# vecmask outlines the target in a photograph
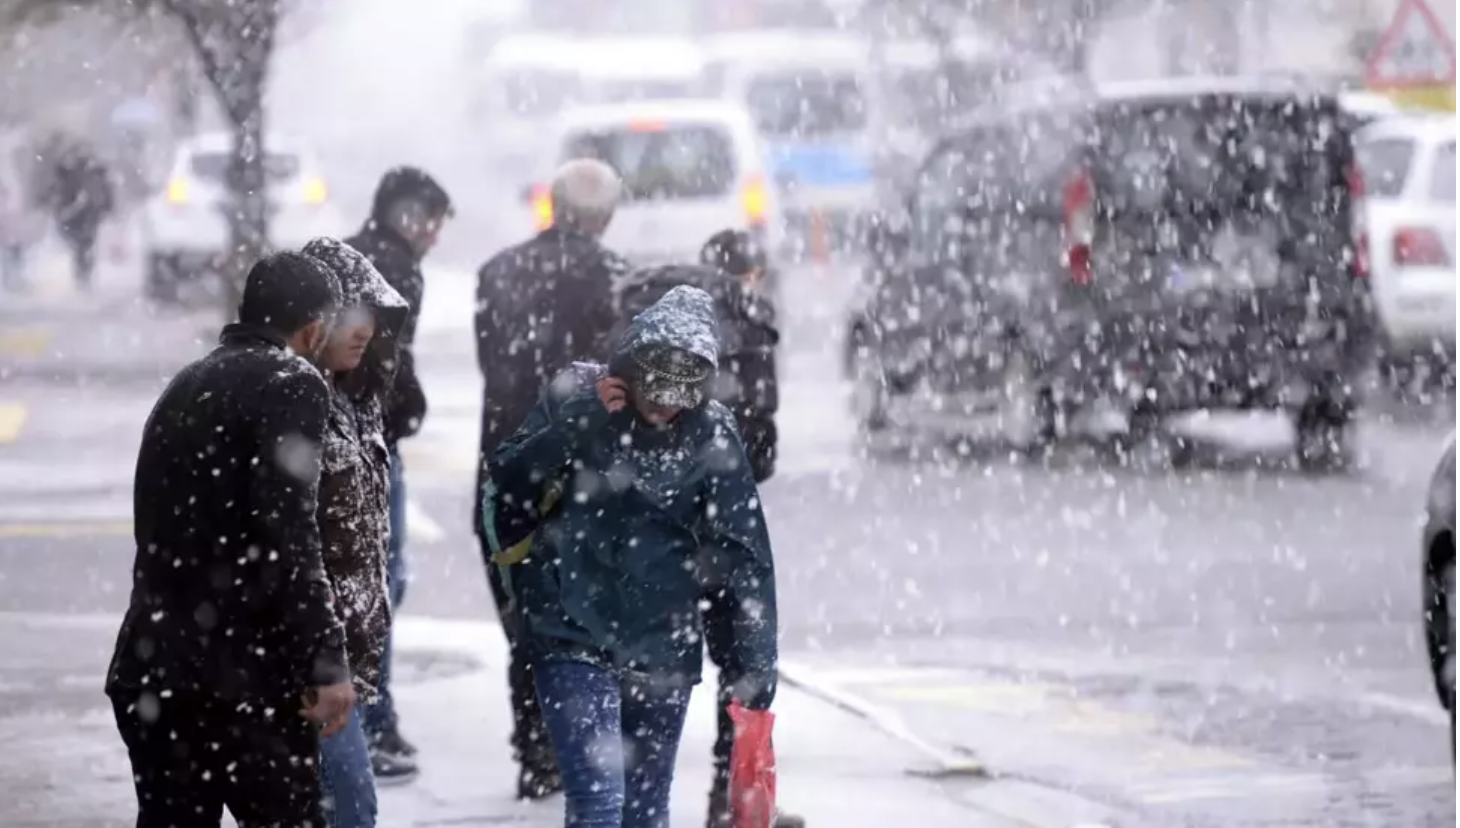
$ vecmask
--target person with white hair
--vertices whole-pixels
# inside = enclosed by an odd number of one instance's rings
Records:
[[[478,490],[489,480],[486,463],[501,443],[518,429],[535,405],[542,386],[577,362],[603,361],[616,321],[613,284],[629,270],[627,263],[600,243],[624,191],[619,176],[611,167],[595,159],[569,160],[556,171],[551,185],[552,225],[526,241],[498,253],[479,270],[475,322],[478,362],[484,381]],[[517,792],[521,799],[540,799],[561,791],[562,781],[538,708],[529,661],[518,645],[518,613],[498,567],[490,563],[492,552],[483,531],[483,511],[479,501],[472,520],[487,566],[489,582],[512,651],[509,672],[514,725],[511,740],[514,756],[520,767]]]

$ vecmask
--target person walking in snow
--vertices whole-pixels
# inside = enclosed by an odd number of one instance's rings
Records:
[[[225,806],[241,825],[323,826],[318,761],[321,737],[330,738],[348,722],[356,698],[345,656],[345,638],[325,571],[317,516],[321,444],[325,441],[329,388],[310,359],[322,349],[340,293],[334,278],[316,259],[288,251],[260,259],[247,275],[236,323],[224,327],[218,347],[176,374],[146,420],[137,459],[133,515],[136,546],[132,590],[106,679],[106,689],[131,763],[140,828],[220,825]]]
[[[521,646],[532,664],[536,692],[562,775],[567,824],[576,828],[667,828],[673,768],[690,694],[701,673],[703,631],[699,603],[707,583],[718,584],[735,614],[731,651],[741,670],[732,695],[751,709],[768,709],[776,690],[777,630],[775,579],[770,543],[756,487],[732,414],[708,396],[720,354],[713,298],[700,289],[681,285],[636,318],[619,340],[607,365],[580,362],[551,381],[521,427],[494,454],[483,496],[486,536],[511,598],[520,605]]]
[[[427,399],[415,367],[414,340],[426,286],[421,267],[425,256],[435,247],[441,230],[454,211],[445,189],[425,171],[404,165],[388,170],[377,185],[369,218],[359,232],[345,242],[366,257],[409,306],[395,343],[396,365],[384,412],[385,438],[390,457],[390,535],[387,569],[391,610],[396,612],[404,599],[409,575],[404,552],[407,538],[405,473],[398,443],[418,433],[427,412]],[[370,746],[371,762],[377,779],[382,785],[413,779],[417,771],[415,746],[402,736],[390,684],[391,638],[387,636],[377,699],[365,707],[363,723]]]
[[[323,446],[318,516],[324,562],[343,629],[357,698],[366,704],[375,700],[392,619],[386,574],[389,527],[389,457],[385,436],[385,400],[393,382],[399,338],[407,316],[407,303],[361,253],[335,238],[317,238],[302,250],[332,272],[340,287],[340,310],[318,361],[331,391]],[[358,707],[344,728],[321,742],[320,771],[330,828],[375,828],[377,809],[374,775],[361,713]]]
[[[598,358],[607,346],[616,318],[613,302],[613,282],[629,269],[627,263],[599,242],[612,220],[623,186],[613,169],[595,160],[576,160],[565,163],[555,174],[551,189],[554,225],[523,243],[502,251],[480,268],[475,323],[478,362],[484,381],[478,488],[486,484],[490,457],[531,411],[543,385],[575,361]],[[488,566],[488,581],[511,648],[509,675],[513,720],[511,743],[519,769],[517,797],[537,800],[560,790],[560,781],[534,693],[530,664],[516,648],[516,622],[497,567]],[[479,502],[472,521],[486,561],[491,555]]]

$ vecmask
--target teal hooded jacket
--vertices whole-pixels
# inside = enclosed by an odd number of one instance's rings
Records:
[[[746,705],[765,706],[774,695],[778,632],[772,551],[756,485],[731,413],[716,401],[683,411],[665,427],[650,426],[629,407],[610,414],[597,395],[595,382],[609,374],[609,366],[579,363],[551,382],[519,430],[495,452],[484,489],[484,533],[497,560],[520,542],[531,540],[526,558],[505,565],[529,658],[577,658],[615,669],[694,684],[700,677],[703,646],[699,602],[707,592],[724,594],[737,611],[735,645],[728,669]],[[634,349],[657,345],[675,346],[717,364],[717,322],[711,297],[695,287],[677,287],[634,319],[619,341],[612,363],[617,368]]]

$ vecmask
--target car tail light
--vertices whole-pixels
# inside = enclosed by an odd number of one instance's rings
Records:
[[[553,210],[550,191],[548,187],[541,185],[533,187],[530,200],[536,229],[540,231],[550,228],[553,224]]]
[[[1095,197],[1094,182],[1087,172],[1079,171],[1065,185],[1063,206],[1065,241],[1064,260],[1072,280],[1077,284],[1089,284],[1093,277],[1091,252],[1095,230]]]
[[[1350,198],[1350,237],[1352,246],[1351,273],[1358,278],[1368,277],[1370,271],[1370,246],[1367,222],[1367,204],[1364,179],[1360,169],[1355,162],[1349,166],[1346,176],[1346,182]]]
[[[1402,227],[1395,231],[1392,244],[1392,255],[1395,266],[1400,267],[1431,266],[1448,267],[1450,263],[1450,256],[1443,240],[1437,232],[1430,228],[1418,227]]]
[[[744,183],[741,194],[743,207],[746,217],[747,224],[751,226],[763,226],[767,220],[768,210],[768,192],[764,179],[759,176],[751,176]]]
[[[189,201],[190,195],[190,188],[186,179],[180,178],[174,178],[169,181],[166,193],[168,201],[173,204],[185,204]]]

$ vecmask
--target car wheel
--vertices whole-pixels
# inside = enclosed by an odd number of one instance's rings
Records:
[[[1456,737],[1456,707],[1455,612],[1455,580],[1454,563],[1453,558],[1443,567],[1439,578],[1445,610],[1445,615],[1441,622],[1445,627],[1445,640],[1447,644],[1441,668],[1441,678],[1448,691],[1449,709],[1451,727],[1452,765],[1455,761]]]
[[[884,430],[888,426],[887,407],[889,394],[885,372],[879,359],[869,345],[859,344],[854,349],[852,356],[852,387],[851,402],[852,412],[860,429],[866,434]]]
[[[1050,390],[1041,386],[1033,362],[1027,353],[1021,350],[1012,350],[1006,359],[1002,376],[1002,398],[996,414],[998,433],[1005,444],[1017,451],[1031,453],[1047,448],[1053,441],[1056,431],[1056,419]]]
[[[1348,470],[1355,464],[1354,425],[1351,413],[1325,401],[1319,401],[1302,408],[1295,417],[1296,449],[1298,465],[1301,470],[1312,472],[1335,472]]]
[[[1128,467],[1151,469],[1185,469],[1195,465],[1197,458],[1197,445],[1193,439],[1183,434],[1174,433],[1167,429],[1164,419],[1158,412],[1139,406],[1128,414],[1128,426],[1126,431],[1115,434],[1113,443],[1117,461]]]

